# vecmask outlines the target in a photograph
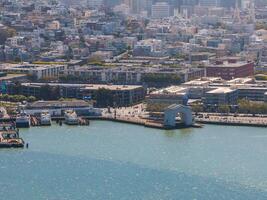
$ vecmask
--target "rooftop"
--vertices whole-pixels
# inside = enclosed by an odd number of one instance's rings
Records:
[[[153,95],[175,95],[179,94],[183,95],[186,94],[187,90],[188,89],[179,86],[171,86],[169,87],[155,91],[150,94]]]
[[[18,78],[22,78],[28,76],[25,74],[7,74],[6,76],[0,77],[0,81],[3,81],[12,79],[16,78],[14,79]]]
[[[211,94],[225,94],[230,93],[236,90],[225,87],[221,87],[216,89],[215,89],[208,92],[206,93]]]
[[[97,90],[101,88],[112,90],[131,90],[141,88],[143,87],[139,85],[117,85],[99,84],[73,84],[55,83],[23,83],[23,85],[28,86],[34,86],[38,87],[46,85],[53,86],[70,87],[78,87],[90,90]]]
[[[2,63],[4,64],[0,64],[0,70],[15,70],[19,69],[28,70],[40,69],[38,70],[50,68],[51,67],[56,67],[63,66],[65,65],[51,64],[38,64],[22,63],[17,64],[9,63]]]
[[[233,68],[237,67],[241,67],[247,64],[251,64],[253,62],[247,62],[242,61],[234,63],[229,62],[225,62],[218,64],[214,64],[207,66],[210,67],[231,67]]]
[[[80,100],[75,100],[73,101],[37,101],[28,105],[27,105],[26,109],[35,109],[40,108],[44,109],[55,108],[65,108],[82,107],[87,107],[91,105],[88,102]]]

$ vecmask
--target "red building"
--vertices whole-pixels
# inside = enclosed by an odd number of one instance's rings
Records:
[[[223,61],[218,61],[213,65],[206,67],[206,72],[208,77],[221,77],[221,78],[226,80],[230,80],[234,78],[240,78],[244,77],[253,76],[254,74],[254,63],[252,62],[244,62],[233,60],[229,60],[226,62],[227,61],[221,62]]]

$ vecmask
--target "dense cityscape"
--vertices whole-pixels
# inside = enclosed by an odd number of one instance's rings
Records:
[[[0,0],[0,119],[1,123],[0,138],[0,148],[24,147],[30,151],[40,151],[35,147],[38,136],[28,137],[34,131],[57,130],[62,133],[76,130],[69,125],[77,125],[75,129],[85,132],[85,127],[94,128],[95,123],[101,133],[102,126],[115,131],[117,127],[128,127],[134,134],[134,127],[144,132],[154,131],[158,133],[188,131],[203,132],[218,128],[218,133],[223,129],[231,131],[242,129],[241,126],[259,133],[266,131],[267,123],[267,0],[78,0]],[[177,199],[265,199],[267,189],[263,187],[258,195],[247,192],[236,198],[231,198],[233,194],[224,188],[225,192],[231,196],[225,197],[205,194],[193,196],[185,196]],[[87,198],[81,196],[77,199],[146,199],[145,195],[120,198],[121,193],[113,197],[95,189],[96,193],[100,192],[100,196],[93,196],[93,191]],[[62,195],[54,198],[45,193],[37,199],[76,199]],[[159,199],[176,199],[172,193]],[[36,199],[32,193],[30,198],[25,195],[23,199]],[[151,196],[147,199],[158,199]]]

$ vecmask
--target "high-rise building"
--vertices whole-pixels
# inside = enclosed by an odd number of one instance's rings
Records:
[[[87,5],[90,7],[99,7],[103,5],[103,0],[87,0]]]
[[[240,3],[239,2],[240,0],[235,1],[237,0],[221,0],[221,6],[227,8],[235,8],[236,6],[236,2],[238,6]]]
[[[169,17],[170,15],[170,7],[168,3],[164,2],[157,2],[156,4],[152,5],[152,18],[160,18]]]
[[[126,4],[128,4],[132,13],[136,14],[140,14],[141,11],[148,11],[148,13],[151,7],[152,3],[152,1],[150,0],[126,0]]]
[[[199,2],[200,6],[215,7],[220,6],[220,1],[222,0],[199,0]]]

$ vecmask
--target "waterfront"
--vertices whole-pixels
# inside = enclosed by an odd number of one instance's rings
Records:
[[[16,149],[0,150],[0,185],[1,199],[39,199],[43,200],[118,199],[226,199],[267,199],[267,164],[265,159],[267,155],[266,147],[267,141],[266,128],[238,127],[230,127],[206,125],[201,129],[188,129],[167,131],[126,124],[103,121],[92,121],[89,127],[85,126],[81,127],[61,126],[54,125],[50,127],[33,127],[29,129],[21,129],[21,135],[29,145],[29,149],[15,150]]]

